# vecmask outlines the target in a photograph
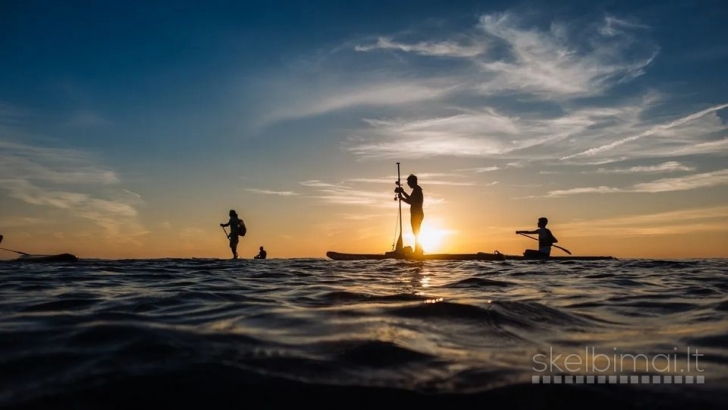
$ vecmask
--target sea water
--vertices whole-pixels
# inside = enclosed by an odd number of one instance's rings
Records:
[[[319,259],[223,260],[211,259],[160,259],[152,260],[83,260],[76,263],[40,264],[0,263],[0,406],[4,408],[87,408],[192,407],[278,408],[285,406],[382,406],[484,408],[539,408],[568,407],[603,408],[725,408],[728,389],[728,260],[506,261],[335,261]]]

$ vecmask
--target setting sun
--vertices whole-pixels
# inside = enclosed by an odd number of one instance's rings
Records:
[[[424,251],[428,253],[433,253],[441,251],[444,245],[445,238],[452,233],[447,229],[423,226],[420,235],[420,242]],[[404,235],[405,243],[414,245],[414,237],[412,233],[407,233]]]

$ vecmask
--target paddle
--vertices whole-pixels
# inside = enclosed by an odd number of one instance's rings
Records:
[[[21,255],[30,256],[30,254],[23,252],[13,250],[0,247],[0,249],[7,251],[16,253]],[[1,239],[0,241],[1,243]]]
[[[552,244],[551,246],[562,250],[566,252],[566,253],[570,255],[572,254],[569,250],[559,246],[555,245]],[[521,235],[537,241],[538,241],[538,239],[522,233],[518,233]]]
[[[0,247],[0,249],[11,252],[17,253],[21,255],[30,256],[30,254],[23,252],[13,250]],[[0,243],[1,243],[4,237],[2,236],[4,235],[0,235]]]
[[[402,226],[402,211],[401,198],[399,192],[394,199],[399,201],[399,235],[396,246],[396,251],[401,252],[403,249]],[[398,178],[396,184],[398,188],[401,188],[400,166],[400,162],[397,162],[397,168]]]

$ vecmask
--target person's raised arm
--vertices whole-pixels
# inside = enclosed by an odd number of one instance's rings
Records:
[[[411,204],[411,196],[405,192],[403,188],[399,187],[397,190],[399,195],[399,198],[403,201],[408,204]]]

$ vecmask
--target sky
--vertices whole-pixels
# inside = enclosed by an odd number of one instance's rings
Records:
[[[249,230],[237,249],[242,258],[253,257],[263,245],[271,258],[325,258],[325,252],[380,253],[392,250],[398,222],[398,202],[393,200],[398,161],[402,179],[417,174],[426,199],[422,238],[425,252],[499,252],[517,254],[538,244],[514,231],[535,229],[538,217],[545,216],[560,245],[576,255],[610,255],[623,258],[728,257],[728,9],[722,1],[364,1],[176,1],[112,2],[11,0],[0,3],[0,229],[3,247],[32,254],[73,253],[82,258],[118,259],[183,257],[229,258],[231,254],[221,224],[235,208]],[[407,203],[402,206],[405,245],[413,245]],[[0,259],[17,258],[14,252],[0,251]]]

